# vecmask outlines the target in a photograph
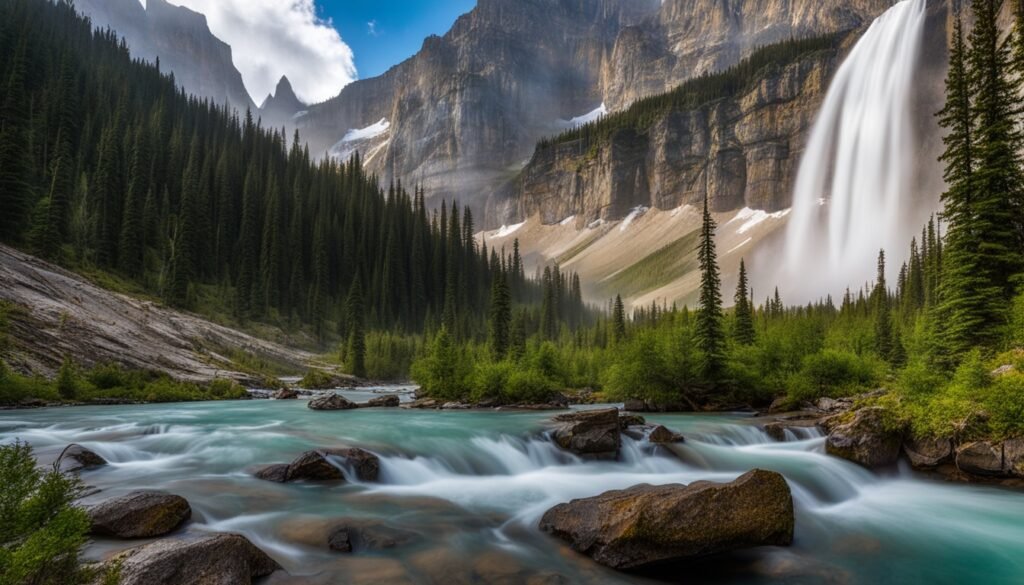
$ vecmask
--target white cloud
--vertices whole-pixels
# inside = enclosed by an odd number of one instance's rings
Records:
[[[367,23],[368,34],[371,36],[377,37],[379,36],[379,32],[377,28],[377,20],[372,20]]]
[[[287,75],[298,97],[306,103],[320,102],[334,96],[357,75],[352,51],[329,21],[318,18],[314,0],[169,0],[206,15],[211,30],[218,38],[231,45],[234,64],[241,73],[249,93],[257,104],[273,90],[282,75]]]

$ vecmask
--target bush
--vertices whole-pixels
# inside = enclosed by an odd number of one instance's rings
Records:
[[[984,406],[990,417],[988,423],[992,433],[997,438],[1024,438],[1024,373],[1015,372],[999,376],[985,393]]]
[[[326,371],[316,368],[311,368],[298,383],[298,387],[306,389],[331,389],[335,384],[334,377]]]
[[[225,379],[215,379],[209,383],[206,389],[208,396],[215,400],[225,400],[242,399],[246,397],[248,393],[244,387],[235,380]]]
[[[116,388],[123,388],[131,386],[131,377],[118,364],[111,363],[96,365],[86,376],[87,380],[98,390],[108,390]]]
[[[789,378],[789,399],[794,402],[812,400],[823,397],[837,397],[848,396],[867,389],[878,382],[884,366],[876,359],[842,351],[826,350],[805,357],[800,371]]]
[[[58,394],[65,400],[74,400],[78,394],[79,381],[76,369],[70,358],[65,358],[56,378],[56,386]]]
[[[477,363],[473,376],[471,398],[475,403],[488,399],[501,399],[506,393],[509,378],[513,370],[513,364],[507,361],[495,362],[482,361]]]
[[[421,387],[422,394],[440,400],[465,400],[469,393],[469,379],[473,372],[470,360],[467,360],[445,329],[443,328],[437,334],[426,355],[414,362],[411,369],[413,378]]]
[[[508,403],[540,404],[550,401],[553,394],[559,390],[556,383],[546,376],[538,369],[531,368],[526,370],[518,370],[512,371],[508,378],[507,386],[503,395],[503,400]]]
[[[0,484],[3,488],[0,498],[0,583],[61,585],[86,582],[89,578],[78,566],[79,553],[85,543],[90,524],[85,512],[71,503],[81,494],[81,485],[77,478],[64,475],[54,468],[45,473],[36,467],[31,448],[26,444],[18,442],[0,447]]]

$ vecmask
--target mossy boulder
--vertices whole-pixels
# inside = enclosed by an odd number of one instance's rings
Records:
[[[191,507],[185,498],[160,491],[137,491],[126,495],[109,499],[86,509],[92,525],[90,532],[94,535],[128,539],[133,538],[148,538],[168,534],[186,522],[191,516]]]
[[[795,522],[792,497],[786,480],[776,472],[754,470],[729,483],[696,482],[687,486],[677,484],[660,486],[640,485],[558,505],[546,512],[539,523],[541,529],[569,543],[572,548],[606,566],[618,569],[636,569],[684,561],[740,549],[768,545],[787,546],[792,543]]]
[[[874,406],[860,409],[848,415],[830,419],[831,425],[826,425],[830,431],[826,443],[826,453],[846,459],[868,468],[877,468],[895,464],[898,459],[903,442],[902,431],[893,428],[889,423],[887,410],[882,407]]]

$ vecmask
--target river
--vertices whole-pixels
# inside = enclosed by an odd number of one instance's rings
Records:
[[[783,443],[775,442],[740,415],[654,415],[647,418],[686,435],[686,443],[668,449],[625,438],[619,462],[585,462],[565,453],[543,438],[544,421],[553,413],[482,411],[409,411],[389,408],[315,413],[303,401],[258,401],[158,405],[73,407],[0,412],[0,442],[30,441],[41,461],[53,460],[67,443],[78,442],[106,457],[111,465],[83,473],[84,482],[99,489],[87,502],[140,489],[162,489],[187,497],[195,512],[189,531],[232,531],[244,534],[283,565],[289,573],[272,576],[267,583],[652,583],[651,579],[603,569],[535,528],[543,511],[558,503],[636,484],[688,483],[699,479],[729,481],[755,466],[783,473],[791,485],[796,507],[796,532],[793,547],[760,549],[694,565],[671,578],[689,583],[1024,583],[1024,493],[995,487],[946,483],[900,468],[880,475],[824,454],[824,438],[812,431]],[[279,484],[253,479],[252,470],[267,463],[287,462],[306,449],[344,445],[361,446],[381,456],[381,480],[374,484]],[[348,554],[330,552],[324,544],[328,529],[346,519],[390,533],[398,543],[394,548]],[[99,541],[89,545],[86,555],[93,559],[134,543]]]

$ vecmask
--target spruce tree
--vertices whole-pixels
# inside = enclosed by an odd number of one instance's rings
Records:
[[[734,299],[735,305],[734,313],[735,319],[735,328],[734,335],[736,342],[742,345],[749,345],[754,343],[756,338],[751,304],[749,296],[749,283],[744,260],[741,258],[737,288]]]
[[[698,346],[702,353],[702,372],[706,379],[713,380],[719,376],[724,368],[725,356],[725,337],[723,329],[721,286],[714,239],[716,225],[710,212],[708,199],[705,194],[700,245],[698,252],[699,267],[701,276],[699,298],[699,305],[696,316],[695,333]]]
[[[614,301],[613,308],[613,316],[612,339],[615,344],[623,342],[626,338],[626,324],[624,304],[622,300],[621,295],[617,295]]]
[[[346,356],[348,372],[356,377],[366,377],[366,372],[365,360],[366,356],[366,344],[364,319],[365,309],[362,288],[358,275],[353,282],[346,302],[346,306],[348,334]]]
[[[878,261],[876,283],[872,295],[872,302],[874,306],[874,317],[875,349],[878,356],[887,361],[891,360],[894,354],[894,337],[891,318],[890,301],[885,276],[885,254],[883,249],[879,254]]]
[[[499,361],[505,358],[508,352],[510,341],[511,307],[511,300],[506,275],[499,271],[495,275],[491,291],[489,325],[489,343],[493,360]]]

